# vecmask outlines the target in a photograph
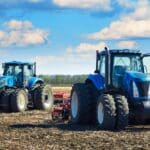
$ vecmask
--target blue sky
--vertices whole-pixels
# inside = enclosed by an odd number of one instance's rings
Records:
[[[115,48],[120,49],[124,48],[139,49],[144,53],[149,52],[150,32],[150,0],[75,0],[21,0],[0,0],[0,54],[1,56],[0,63],[13,60],[30,61],[36,61],[38,66],[37,70],[39,74],[85,74],[92,73],[95,68],[95,50],[102,50],[107,45],[110,49]],[[0,72],[2,72],[1,68]]]

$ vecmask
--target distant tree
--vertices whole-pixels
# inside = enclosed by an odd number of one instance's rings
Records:
[[[56,86],[71,86],[72,84],[80,82],[83,83],[87,77],[87,75],[40,75],[38,76],[44,80],[46,84],[50,84]]]

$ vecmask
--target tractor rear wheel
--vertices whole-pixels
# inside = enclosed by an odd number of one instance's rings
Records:
[[[113,130],[115,129],[116,117],[116,108],[114,99],[111,95],[107,94],[100,94],[102,95],[98,98],[97,107],[97,122],[99,129],[104,130]]]
[[[91,103],[91,112],[90,110],[91,114],[90,112],[91,116],[91,123],[96,123],[96,106],[99,95],[99,93],[95,86],[91,83],[87,83],[88,90]]]
[[[91,116],[91,101],[90,96],[89,94],[87,85],[83,83],[76,83],[78,84],[74,84],[73,88],[72,86],[71,97],[71,119],[72,123],[79,124],[85,124],[90,122]]]
[[[4,112],[10,112],[10,106],[9,93],[5,92],[3,92],[0,97],[1,101],[0,99],[0,107],[3,113]]]
[[[128,119],[129,111],[127,99],[126,100],[125,96],[119,95],[115,95],[114,100],[115,98],[116,105],[116,109],[117,107],[116,112],[117,113],[116,120],[117,118],[116,123],[116,129],[119,130],[124,130],[127,125],[128,127]]]
[[[34,90],[34,105],[36,109],[45,110],[51,110],[53,106],[54,101],[52,91],[52,89],[50,85],[46,85],[44,86],[40,86]]]
[[[21,89],[17,90],[11,94],[10,102],[11,106],[12,113],[13,112],[23,112],[27,109],[28,97],[28,96],[25,90],[22,89],[20,90]]]

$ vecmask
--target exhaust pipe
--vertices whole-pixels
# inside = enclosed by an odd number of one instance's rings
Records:
[[[34,62],[34,75],[36,78],[36,62]]]
[[[109,50],[106,46],[105,49],[105,54],[106,52],[105,57],[105,86],[106,90],[109,90],[110,82],[111,82],[110,79],[110,55]]]

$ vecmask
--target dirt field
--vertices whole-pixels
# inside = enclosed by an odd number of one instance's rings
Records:
[[[10,114],[0,113],[0,150],[4,150],[8,149],[13,150],[28,149],[35,150],[42,149],[40,150],[53,149],[69,150],[72,149],[116,149],[135,149],[135,150],[139,149],[141,150],[146,149],[146,150],[150,149],[150,126],[136,126],[128,127],[126,131],[118,132],[98,131],[96,127],[92,126],[78,126],[69,124],[62,122],[52,122],[51,119],[50,113],[41,111],[28,111],[24,113],[14,113]]]
[[[9,149],[14,150],[27,149],[31,149],[35,150],[40,149],[46,150],[47,149],[136,149],[150,149],[150,126],[145,126],[129,127],[126,131],[120,132],[115,132],[97,131],[96,127],[84,126],[77,126],[65,123],[55,123],[50,121],[50,117],[49,113],[40,111],[29,111],[24,113],[6,114],[0,114],[0,149]]]

